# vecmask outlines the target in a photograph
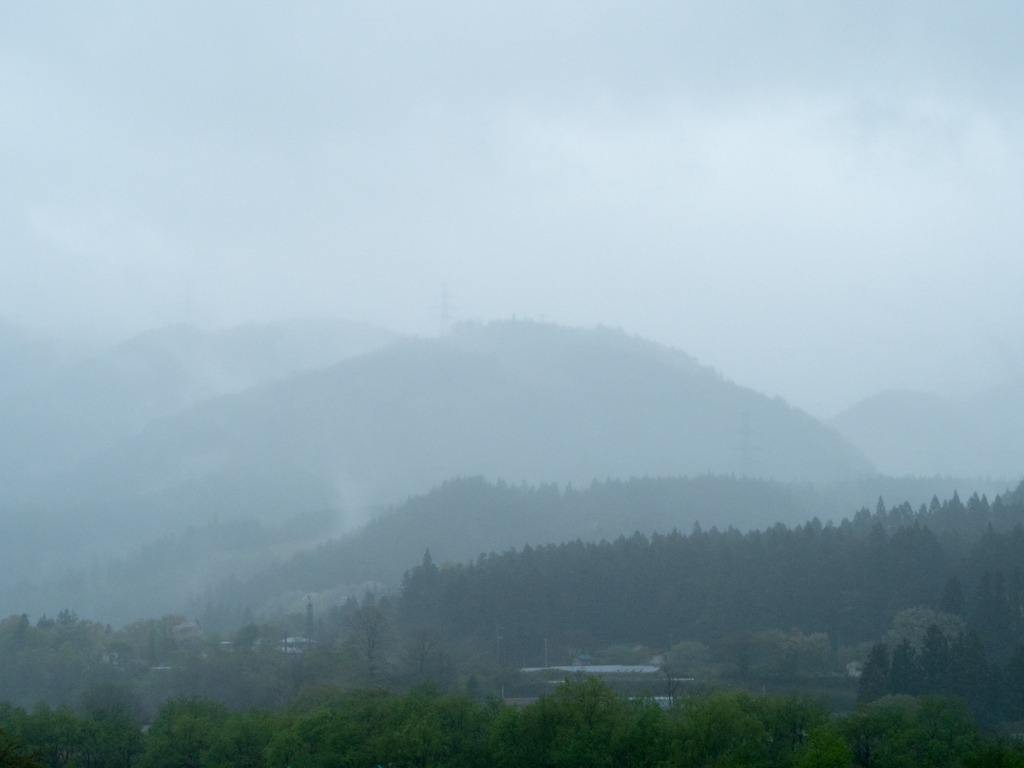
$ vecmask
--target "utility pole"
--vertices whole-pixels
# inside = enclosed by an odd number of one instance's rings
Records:
[[[548,643],[547,638],[544,638],[544,666],[546,670],[549,666],[548,661]]]
[[[501,666],[500,645],[502,639],[500,632],[500,626],[496,624],[496,658],[499,670]]]

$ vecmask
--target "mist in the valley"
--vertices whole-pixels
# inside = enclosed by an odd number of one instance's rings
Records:
[[[1022,9],[1007,3],[519,3],[504,7],[467,3],[141,3],[6,4],[0,12],[0,617],[0,656],[18,645],[5,634],[88,620],[107,624],[102,676],[131,656],[130,677],[183,668],[189,653],[269,639],[301,621],[342,645],[362,609],[388,617],[396,638],[424,626],[462,653],[433,684],[466,688],[470,673],[501,687],[502,631],[524,659],[552,635],[571,662],[615,648],[707,643],[713,681],[755,679],[728,666],[729,648],[758,631],[817,637],[839,677],[913,608],[977,629],[991,659],[1004,663],[1014,629],[986,634],[980,618],[987,552],[1008,562],[1024,516],[1024,130]],[[603,574],[687,548],[698,591],[723,576],[813,545],[828,539],[813,568],[848,550],[910,561],[869,588],[854,579],[805,602],[827,612],[718,614],[727,599],[678,627],[621,619],[644,637],[583,623],[607,610],[571,607],[503,629],[481,623],[499,571],[539,580],[570,566]],[[412,685],[398,650],[359,654],[350,643],[359,684]],[[0,700],[32,702],[1,670]],[[239,697],[231,707],[286,704],[285,686],[273,698]],[[472,666],[496,641],[495,672]],[[1005,593],[1024,597],[1018,574]],[[952,579],[971,593],[957,603]]]

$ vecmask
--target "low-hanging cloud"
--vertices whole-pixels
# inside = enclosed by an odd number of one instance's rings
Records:
[[[70,9],[46,4],[6,8],[0,21],[0,166],[0,234],[4,242],[0,313],[36,325],[120,333],[182,319],[213,325],[297,315],[341,315],[426,334],[437,328],[432,309],[445,282],[461,316],[488,318],[516,313],[569,323],[619,325],[685,349],[732,377],[825,416],[877,389],[896,386],[967,392],[1014,374],[1024,355],[1011,333],[1024,319],[1015,299],[1021,280],[1022,114],[1019,91],[1021,10],[1004,4],[884,3],[520,3],[513,6],[414,2],[398,4],[95,3]]]

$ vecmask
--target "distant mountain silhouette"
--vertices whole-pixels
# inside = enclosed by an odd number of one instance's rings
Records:
[[[650,478],[593,483],[582,489],[561,489],[552,485],[536,487],[488,483],[479,477],[448,481],[426,494],[410,498],[352,534],[325,543],[272,566],[247,581],[228,580],[217,585],[209,600],[229,606],[238,615],[246,606],[257,612],[288,611],[288,604],[312,592],[341,603],[348,594],[360,595],[364,584],[397,588],[405,571],[419,563],[428,548],[437,563],[474,561],[481,554],[576,540],[595,542],[640,532],[666,534],[678,529],[688,534],[695,524],[735,526],[743,530],[768,527],[778,522],[797,524],[821,511],[820,499],[803,497],[798,490],[777,482],[702,475],[695,478]],[[200,599],[188,609],[198,615],[205,608]]]
[[[733,473],[783,480],[831,481],[874,473],[869,461],[835,432],[796,408],[732,383],[683,354],[618,331],[569,329],[548,324],[513,322],[462,325],[442,340],[406,340],[330,367],[206,401],[150,424],[141,434],[83,463],[78,470],[50,484],[50,504],[77,503],[171,515],[280,516],[333,506],[356,508],[396,502],[453,477],[476,476],[513,481],[589,484],[593,479]]]
[[[397,589],[403,573],[419,563],[428,549],[436,564],[473,562],[481,555],[579,540],[585,542],[613,541],[622,536],[690,533],[698,523],[705,529],[767,530],[778,524],[793,526],[816,519],[822,525],[853,519],[865,535],[878,519],[878,507],[869,495],[883,486],[899,503],[891,503],[885,525],[891,531],[915,519],[942,535],[969,522],[974,524],[962,531],[980,537],[989,521],[1000,531],[1010,531],[1024,513],[1024,482],[1014,492],[1003,488],[1000,514],[989,514],[988,500],[983,503],[986,516],[970,519],[982,505],[976,494],[963,506],[954,490],[940,479],[897,481],[875,478],[838,486],[817,486],[715,476],[689,478],[649,478],[593,483],[584,489],[497,485],[475,478],[448,481],[424,495],[413,497],[378,517],[358,531],[297,554],[254,573],[251,579],[226,579],[206,593],[195,592],[187,613],[194,615],[209,612],[204,623],[238,623],[246,607],[258,615],[301,611],[310,592],[321,604],[342,603],[350,594],[359,597],[368,586]],[[928,512],[924,500],[937,494],[954,499],[959,512],[945,517],[945,510]],[[132,570],[143,579],[149,568],[140,561]],[[128,590],[112,583],[97,591],[103,593]],[[115,601],[117,606],[131,601],[127,595]],[[848,503],[857,497],[865,503]],[[877,513],[873,520],[867,505]],[[180,579],[164,579],[175,585]],[[156,585],[148,594],[161,591]]]
[[[0,615],[53,612],[55,606],[67,607],[105,622],[122,623],[147,615],[182,612],[200,617],[209,630],[240,622],[246,608],[269,615],[305,610],[306,596],[312,592],[318,605],[340,604],[350,595],[361,597],[368,584],[396,588],[403,573],[429,550],[438,562],[473,560],[481,553],[576,540],[595,541],[640,533],[690,532],[697,521],[706,528],[766,529],[778,522],[793,525],[818,517],[822,522],[864,517],[863,508],[876,509],[880,495],[889,501],[895,525],[936,496],[941,499],[982,494],[1022,507],[1023,484],[1011,493],[1003,484],[974,479],[928,478],[895,479],[877,475],[831,484],[790,483],[707,475],[691,478],[646,478],[592,483],[584,488],[510,485],[469,478],[451,480],[380,513],[362,528],[335,539],[327,538],[334,521],[331,514],[308,514],[274,525],[248,520],[212,520],[139,545],[108,548],[129,524],[97,526],[96,516],[18,517],[8,522],[1,545],[22,544],[0,560],[0,582],[18,586],[0,590]],[[85,562],[68,571],[86,540]],[[1007,529],[1007,519],[994,518],[999,531]],[[97,556],[108,547],[106,568]]]
[[[218,331],[203,331],[187,325],[176,325],[143,333],[100,353],[74,359],[58,351],[55,345],[37,341],[17,326],[0,323],[0,362],[4,371],[0,397],[0,504],[36,502],[38,486],[60,471],[139,432],[146,424],[211,397],[236,392],[299,372],[328,365],[393,341],[396,335],[371,326],[335,321],[295,321],[280,323],[250,324]]]
[[[995,388],[969,400],[959,401],[916,392],[884,392],[860,402],[831,419],[828,423],[865,453],[879,471],[896,476],[917,475],[989,476],[1014,480],[1024,475],[1024,381],[1017,381]]]

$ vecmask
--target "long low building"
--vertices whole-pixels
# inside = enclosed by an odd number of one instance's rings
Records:
[[[600,675],[604,674],[652,674],[659,671],[661,667],[650,665],[572,665],[568,666],[559,666],[528,668],[521,668],[520,673],[534,673],[548,671],[560,671]]]

